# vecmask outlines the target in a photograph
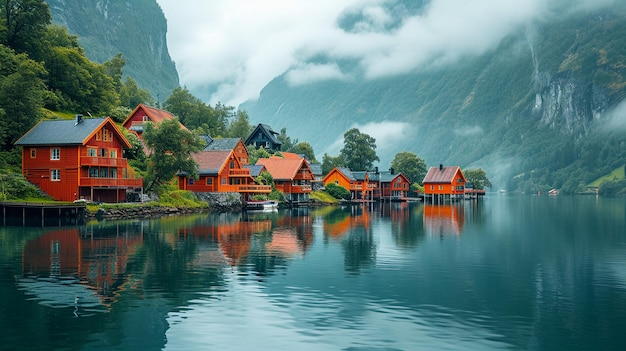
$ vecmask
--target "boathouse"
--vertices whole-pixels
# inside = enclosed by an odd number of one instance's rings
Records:
[[[464,199],[466,179],[459,166],[447,166],[439,165],[439,167],[431,167],[423,180],[424,192],[424,200],[434,203],[439,203],[450,202],[454,200]]]

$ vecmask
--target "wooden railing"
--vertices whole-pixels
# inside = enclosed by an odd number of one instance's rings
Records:
[[[127,159],[123,158],[119,158],[97,157],[92,157],[84,155],[81,155],[81,166],[96,166],[115,167],[119,167],[126,168],[128,164]]]
[[[238,190],[238,192],[243,193],[251,193],[249,192],[258,193],[270,193],[271,191],[271,186],[267,185],[239,185]]]
[[[250,170],[248,169],[230,169],[229,171],[229,175],[232,176],[250,176]]]
[[[121,187],[142,187],[144,181],[140,178],[108,178],[86,177],[80,177],[80,186],[98,186]]]

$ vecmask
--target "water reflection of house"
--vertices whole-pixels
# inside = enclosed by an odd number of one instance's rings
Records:
[[[427,235],[447,235],[451,234],[456,235],[460,235],[462,231],[465,222],[464,213],[464,209],[462,205],[435,205],[425,204],[423,209],[424,225]]]
[[[368,232],[371,219],[370,220],[369,212],[366,207],[351,207],[352,213],[346,211],[338,210],[336,214],[331,214],[324,219],[324,233],[336,239],[340,238],[351,231],[355,227],[364,227]]]
[[[123,235],[119,234],[118,228],[114,227],[105,233],[89,227],[80,233],[78,228],[67,228],[49,232],[27,243],[23,251],[22,265],[22,275],[34,284],[40,283],[42,279],[48,281],[66,282],[70,279],[77,279],[74,285],[85,287],[98,296],[103,304],[109,304],[113,299],[115,290],[123,283],[126,266],[128,259],[142,243],[142,237],[139,233],[134,235],[127,232]]]

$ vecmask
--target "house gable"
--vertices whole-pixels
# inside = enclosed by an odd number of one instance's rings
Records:
[[[245,141],[245,145],[251,146],[256,148],[261,147],[278,151],[282,147],[282,142],[276,137],[280,134],[274,131],[269,125],[259,124]]]

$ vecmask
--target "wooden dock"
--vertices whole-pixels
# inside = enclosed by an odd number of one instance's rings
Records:
[[[0,202],[0,210],[2,214],[2,225],[5,226],[56,226],[77,224],[85,212],[86,204],[62,203],[48,203],[26,202]]]

